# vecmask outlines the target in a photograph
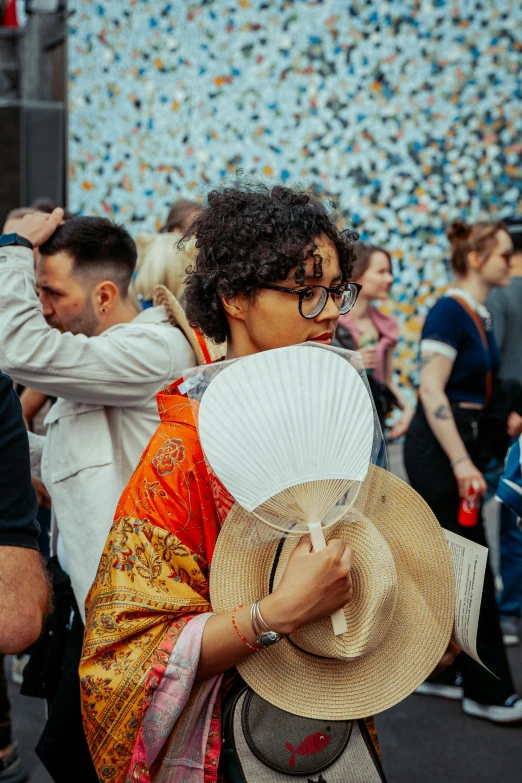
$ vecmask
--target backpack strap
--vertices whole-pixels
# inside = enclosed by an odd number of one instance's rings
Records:
[[[480,317],[476,311],[470,307],[468,303],[461,297],[455,294],[451,294],[451,298],[454,298],[463,308],[473,320],[478,331],[485,350],[489,353],[489,345],[486,333]],[[493,378],[491,370],[487,370],[486,379],[485,404],[488,405],[491,399],[493,386]]]

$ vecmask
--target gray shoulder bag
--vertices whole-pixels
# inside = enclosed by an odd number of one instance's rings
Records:
[[[321,783],[385,783],[385,777],[364,720],[342,721],[326,721],[300,717],[282,710],[268,703],[241,681],[238,686],[232,688],[223,708],[223,740],[220,769],[227,783]]]

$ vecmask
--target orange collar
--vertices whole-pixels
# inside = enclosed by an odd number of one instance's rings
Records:
[[[168,421],[188,424],[195,427],[193,404],[188,398],[180,393],[178,388],[184,380],[180,378],[158,393],[156,396],[159,414],[161,421]]]

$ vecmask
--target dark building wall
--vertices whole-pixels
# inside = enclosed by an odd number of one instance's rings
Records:
[[[0,110],[0,159],[1,163],[0,172],[0,228],[3,220],[8,211],[19,204],[21,184],[20,179],[21,172],[20,157],[20,109],[15,106],[2,106]]]
[[[65,123],[66,51],[65,23],[63,14],[30,15],[26,27],[19,31],[0,28],[0,226],[9,210],[30,204],[36,198],[47,197],[63,204],[65,200]]]

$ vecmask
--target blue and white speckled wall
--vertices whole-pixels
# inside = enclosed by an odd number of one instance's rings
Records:
[[[134,231],[161,226],[170,203],[178,197],[194,198],[236,170],[277,182],[305,182],[332,196],[368,238],[389,245],[396,260],[393,308],[402,322],[398,355],[403,383],[415,380],[416,343],[425,309],[446,281],[444,228],[450,219],[522,210],[522,7],[517,0],[352,0],[203,0],[69,0],[70,22],[69,206],[84,213],[108,215],[124,222]]]

